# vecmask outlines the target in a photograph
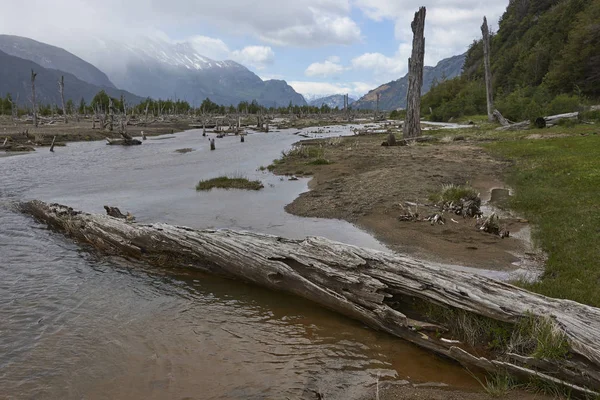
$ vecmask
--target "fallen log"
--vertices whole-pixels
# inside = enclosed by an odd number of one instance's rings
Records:
[[[206,272],[253,283],[270,289],[288,292],[315,302],[354,319],[455,360],[468,367],[475,366],[491,373],[509,372],[522,379],[534,379],[565,387],[581,395],[597,395],[600,388],[600,310],[571,301],[545,297],[508,284],[406,256],[365,249],[316,237],[294,240],[263,234],[225,230],[199,230],[159,223],[149,225],[132,223],[120,218],[81,212],[62,205],[33,201],[20,204],[20,210],[57,229],[81,243],[89,245],[105,253],[119,255],[157,265],[184,268],[195,268]],[[568,346],[568,355],[556,362],[539,357],[509,351],[480,357],[476,348],[442,337],[445,327],[437,321],[428,321],[411,306],[410,300],[445,309],[448,313],[459,312],[517,327],[523,320],[545,321],[554,334],[563,337]],[[428,330],[435,330],[436,334],[426,335]]]
[[[107,144],[108,145],[121,145],[126,146],[141,145],[142,143],[140,140],[136,139],[114,139],[106,138]]]
[[[555,125],[560,121],[565,119],[570,120],[576,120],[579,116],[579,112],[575,112],[571,113],[568,113],[550,116],[542,117],[545,122],[545,125],[548,126]],[[518,123],[514,123],[502,126],[496,129],[497,131],[501,131],[522,130],[529,129],[532,124],[530,120],[526,120]]]

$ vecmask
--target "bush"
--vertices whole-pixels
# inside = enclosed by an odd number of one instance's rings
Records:
[[[577,96],[562,94],[555,97],[550,103],[548,107],[548,114],[553,115],[578,111],[580,108],[580,100]]]

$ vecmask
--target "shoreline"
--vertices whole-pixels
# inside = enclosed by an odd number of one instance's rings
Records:
[[[303,193],[284,209],[296,216],[341,219],[347,221],[368,232],[392,250],[434,262],[490,271],[491,277],[501,279],[525,265],[527,274],[532,270],[539,269],[540,254],[536,253],[530,241],[528,222],[503,211],[502,224],[515,235],[505,239],[478,231],[474,219],[457,217],[443,225],[432,226],[427,222],[400,221],[398,217],[407,209],[406,204],[427,204],[429,195],[446,184],[468,184],[480,191],[483,201],[489,199],[491,189],[508,187],[501,180],[509,164],[495,159],[479,146],[467,142],[427,143],[399,147],[381,147],[385,134],[330,139],[312,139],[299,142],[296,147],[303,147],[302,154],[292,151],[269,167],[277,175],[291,175],[311,178],[308,192]],[[428,215],[436,209],[430,206],[418,206],[416,211],[423,215]],[[483,207],[491,208],[486,201]]]

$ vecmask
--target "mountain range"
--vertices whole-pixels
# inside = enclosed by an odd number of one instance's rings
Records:
[[[352,108],[361,109],[376,109],[377,94],[380,94],[379,110],[389,110],[402,109],[406,107],[406,103],[408,86],[408,74],[397,80],[384,84],[369,92],[354,103]],[[422,94],[427,93],[435,81],[439,82],[459,76],[462,72],[467,53],[441,60],[435,67],[425,66],[423,73],[423,81]]]
[[[90,50],[89,59],[93,59],[96,65],[108,74],[111,80],[119,87],[145,97],[179,99],[186,100],[193,105],[198,105],[206,98],[210,98],[213,102],[224,105],[237,104],[241,101],[249,101],[256,100],[264,106],[287,106],[290,102],[294,105],[306,105],[305,99],[283,80],[263,80],[244,66],[234,61],[215,61],[199,53],[194,45],[188,42],[172,43],[156,38],[145,38],[125,43],[107,40],[99,41],[99,45]]]
[[[61,48],[36,41],[28,38],[16,36],[0,34],[0,51],[19,58],[29,60],[45,68],[63,71],[73,75],[82,81],[90,83],[97,86],[111,88],[117,88],[105,74],[93,65]]]
[[[36,99],[39,104],[60,104],[61,100],[58,88],[58,81],[64,75],[64,90],[65,100],[71,100],[77,104],[83,98],[88,104],[99,91],[104,90],[112,97],[119,98],[123,95],[126,101],[132,104],[136,104],[143,100],[141,97],[113,87],[99,86],[83,81],[74,75],[66,72],[44,67],[32,61],[10,55],[0,50],[0,96],[10,93],[15,102],[18,98],[19,105],[28,104],[31,96],[31,73],[32,69],[37,75],[35,80],[36,94]]]
[[[219,104],[236,105],[241,101],[256,101],[265,106],[307,105],[305,99],[283,80],[263,80],[242,65],[233,61],[216,61],[200,55],[189,43],[172,44],[156,39],[148,39],[135,46],[104,41],[94,50],[96,59],[106,61],[101,63],[108,75],[95,66],[61,48],[42,43],[28,38],[0,34],[0,48],[2,63],[0,67],[0,96],[10,92],[15,100],[18,95],[22,104],[30,97],[30,73],[33,68],[37,74],[38,97],[41,102],[58,103],[57,81],[61,75],[65,75],[65,97],[77,102],[82,98],[88,101],[103,88],[110,96],[119,97],[122,93],[128,101],[138,101],[143,97],[181,99],[198,106],[206,97]]]
[[[331,108],[336,108],[342,109],[344,106],[344,94],[336,94],[328,96],[318,98],[308,101],[308,105],[312,106],[321,107],[322,105],[326,105]],[[356,99],[350,96],[349,96],[348,100],[350,104],[355,103]]]

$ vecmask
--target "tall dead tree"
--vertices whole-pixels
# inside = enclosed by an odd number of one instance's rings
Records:
[[[38,127],[37,103],[36,100],[35,84],[35,80],[37,75],[37,72],[36,74],[32,68],[31,73],[31,87],[32,93],[31,100],[33,111],[33,122],[35,127]]]
[[[63,115],[63,120],[65,124],[68,123],[67,113],[66,110],[64,96],[64,76],[61,76],[60,80],[58,82],[59,87],[59,91],[61,98],[62,109]]]
[[[109,107],[108,105],[109,111],[109,117],[108,130],[112,132],[114,128],[114,122],[113,103],[112,98],[109,97]]]
[[[494,120],[493,110],[494,111],[493,97],[492,80],[490,62],[490,34],[488,25],[486,17],[484,15],[483,24],[481,28],[483,39],[484,64],[485,70],[485,78],[487,98],[487,108],[488,120],[493,123]]]
[[[374,122],[376,122],[378,118],[379,111],[380,93],[377,93],[376,98],[376,106],[374,116]]]
[[[415,13],[415,17],[411,25],[413,33],[413,45],[411,58],[409,58],[409,78],[407,98],[406,120],[403,129],[404,138],[413,138],[421,135],[420,119],[421,97],[421,92],[423,81],[424,55],[425,51],[425,43],[424,32],[426,11],[426,7],[422,7]]]

